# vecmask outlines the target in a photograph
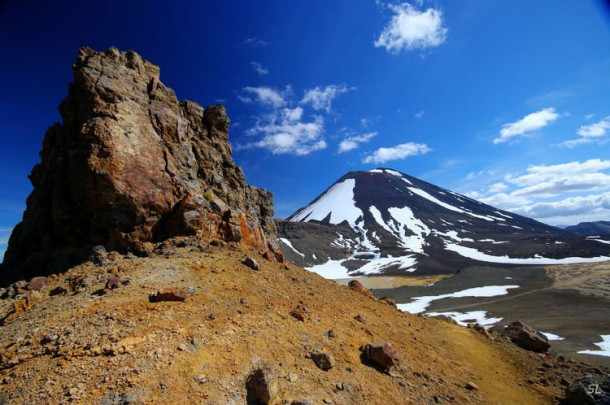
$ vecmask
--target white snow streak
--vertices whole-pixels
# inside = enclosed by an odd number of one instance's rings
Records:
[[[456,292],[434,296],[430,296],[414,297],[410,303],[397,304],[398,309],[412,313],[420,313],[426,310],[433,301],[449,298],[474,297],[492,297],[501,295],[505,295],[508,293],[508,289],[518,288],[518,285],[506,285],[504,286],[492,286],[476,287]]]
[[[468,323],[478,323],[481,325],[486,327],[491,326],[499,322],[504,318],[498,317],[487,318],[487,311],[478,310],[480,311],[460,312],[430,312],[425,315],[432,316],[446,316],[451,318],[459,324],[466,327]]]
[[[555,259],[547,258],[537,255],[533,258],[511,258],[507,256],[494,256],[484,253],[473,248],[447,243],[445,247],[446,249],[457,253],[464,257],[480,261],[495,263],[520,264],[564,264],[587,263],[595,263],[610,260],[610,257],[604,257],[604,256],[588,258],[576,257],[571,257],[560,259]]]
[[[304,258],[306,256],[300,252],[295,248],[294,247],[288,239],[284,238],[279,238],[280,242],[281,241],[299,255]]]

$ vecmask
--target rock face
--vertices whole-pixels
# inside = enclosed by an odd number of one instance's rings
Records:
[[[548,342],[547,337],[537,330],[519,321],[514,321],[507,326],[505,330],[506,335],[509,336],[514,343],[524,349],[536,352],[546,352],[551,346]]]
[[[102,53],[83,47],[73,67],[74,81],[70,86],[68,96],[59,107],[64,122],[52,125],[45,135],[40,163],[34,167],[30,176],[34,189],[28,198],[23,220],[11,234],[1,274],[2,283],[61,270],[83,260],[92,246],[103,245],[109,251],[145,253],[153,243],[177,236],[209,237],[238,242],[262,250],[276,245],[276,230],[273,215],[272,195],[267,191],[246,184],[243,172],[233,161],[228,140],[229,119],[223,106],[219,105],[203,108],[192,101],[179,101],[174,92],[159,81],[160,69],[132,51],[120,52],[113,47]]]

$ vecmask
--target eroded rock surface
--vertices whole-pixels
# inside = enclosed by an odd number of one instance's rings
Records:
[[[273,215],[272,195],[267,191],[246,184],[243,172],[233,161],[228,140],[229,119],[223,106],[217,105],[204,108],[192,101],[179,101],[174,92],[159,81],[160,69],[132,51],[121,52],[113,47],[102,53],[83,47],[73,67],[74,81],[69,88],[68,97],[59,105],[63,122],[52,125],[45,135],[40,163],[34,167],[30,176],[34,189],[28,199],[23,221],[15,229],[10,239],[2,270],[2,283],[62,270],[85,259],[92,246],[102,245],[109,251],[145,253],[151,249],[151,244],[176,236],[190,236],[239,242],[260,250],[267,250],[270,244],[276,247],[276,233]]]

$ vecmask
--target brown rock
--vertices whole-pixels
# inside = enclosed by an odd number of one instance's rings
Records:
[[[507,326],[504,332],[515,344],[524,349],[536,352],[545,352],[552,346],[548,343],[548,339],[539,331],[519,321],[515,321]]]
[[[116,277],[111,277],[113,278],[110,278],[106,281],[105,288],[110,290],[119,288],[119,287],[128,283],[127,281]]]
[[[34,277],[27,285],[27,289],[30,290],[39,290],[48,283],[48,279],[45,277]]]
[[[290,315],[294,317],[296,319],[302,322],[306,321],[305,320],[305,316],[304,313],[300,310],[296,308],[295,308],[290,311]]]
[[[364,358],[377,366],[379,366],[387,370],[388,369],[395,365],[398,360],[391,345],[388,341],[380,345],[374,345],[370,343],[364,346],[363,352]]]
[[[271,193],[246,184],[244,174],[231,157],[232,150],[228,142],[229,118],[221,105],[204,108],[193,102],[178,100],[174,92],[159,81],[160,69],[132,51],[120,52],[114,48],[102,53],[84,47],[73,66],[74,80],[60,108],[63,122],[50,127],[45,136],[40,163],[33,168],[30,177],[34,189],[28,199],[22,222],[16,226],[10,238],[1,271],[3,284],[8,284],[14,280],[61,271],[89,259],[93,247],[104,245],[108,251],[146,253],[139,251],[150,244],[176,236],[189,236],[238,242],[261,251],[277,244]]]
[[[168,288],[157,291],[157,293],[149,296],[149,302],[174,301],[185,301],[188,293],[186,289],[180,288]]]
[[[254,270],[259,270],[259,265],[257,261],[250,257],[246,257],[243,261],[242,259],[242,264]]]
[[[364,295],[369,297],[373,297],[373,294],[367,289],[357,280],[352,280],[348,283],[348,287],[352,290],[358,293],[360,293]]]
[[[336,365],[336,362],[334,358],[331,354],[324,352],[311,353],[311,357],[317,367],[324,371],[328,371]]]
[[[278,379],[276,374],[270,368],[260,368],[253,371],[248,377],[246,384],[248,395],[248,402],[267,404],[277,396],[278,388]]]
[[[387,297],[381,297],[377,299],[379,300],[378,301],[387,305],[397,308],[397,305],[395,300],[391,298]]]

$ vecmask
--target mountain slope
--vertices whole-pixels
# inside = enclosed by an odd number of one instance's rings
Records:
[[[534,220],[498,209],[391,169],[375,169],[368,172],[349,172],[309,204],[288,217],[286,221],[304,223],[320,223],[348,227],[358,235],[355,239],[336,228],[336,240],[317,252],[311,250],[302,240],[280,230],[280,237],[289,258],[297,263],[324,274],[332,273],[335,278],[366,274],[398,274],[406,272],[451,273],[466,265],[482,261],[500,264],[551,264],[583,260],[587,261],[604,260],[610,255],[610,245],[588,240]],[[349,254],[338,260],[330,253],[336,246],[349,246]],[[302,224],[303,232],[306,228],[315,236],[317,228]]]
[[[246,404],[248,395],[246,380],[255,368],[266,364],[276,376],[278,392],[273,404],[289,404],[299,400],[314,404],[385,404],[458,403],[547,404],[563,393],[562,378],[571,381],[587,373],[603,372],[547,354],[541,355],[522,350],[497,335],[489,339],[478,332],[446,322],[411,315],[290,264],[279,264],[263,259],[257,252],[236,246],[180,238],[160,244],[148,258],[123,257],[113,252],[104,257],[105,264],[85,263],[61,275],[50,277],[44,287],[18,296],[0,296],[0,317],[6,317],[0,328],[0,403],[97,404],[142,403]],[[400,361],[389,373],[381,372],[361,360],[359,346],[367,342],[391,342]],[[149,295],[166,288],[189,290],[183,302],[150,302]],[[320,370],[310,357],[317,349],[332,354],[337,363],[329,371]],[[130,283],[106,290],[104,284],[115,276]],[[260,265],[257,272],[241,263],[244,257],[253,257]],[[289,314],[298,306],[306,310],[303,322]],[[472,382],[478,389],[466,388]]]
[[[571,233],[585,235],[610,235],[610,221],[596,221],[594,222],[583,222],[573,226],[569,226],[563,229]]]

